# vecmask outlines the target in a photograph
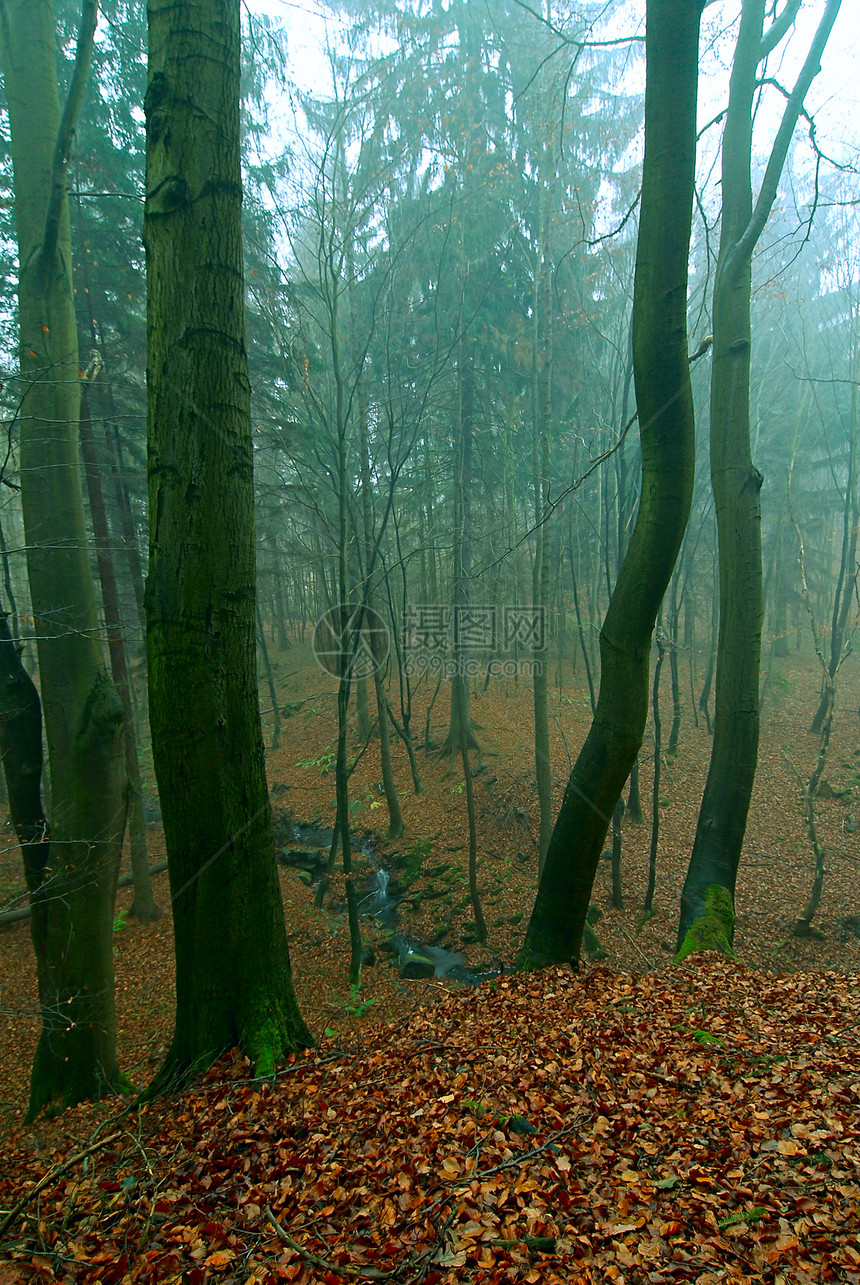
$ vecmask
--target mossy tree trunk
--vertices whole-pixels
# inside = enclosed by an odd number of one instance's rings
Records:
[[[29,1114],[55,1113],[76,1102],[114,1090],[121,1083],[116,1063],[112,920],[118,865],[125,820],[122,706],[105,672],[86,537],[78,444],[80,389],[66,170],[77,114],[88,74],[96,17],[95,0],[83,3],[76,59],[68,97],[61,113],[57,78],[56,25],[51,0],[6,0],[0,7],[0,49],[8,103],[14,176],[16,229],[20,270],[18,292],[22,394],[20,412],[22,500],[30,591],[35,623],[41,692],[52,785],[52,840],[50,845],[23,841],[42,1014],[42,1030],[33,1062]]]
[[[150,562],[146,589],[150,712],[153,747],[169,864],[176,957],[176,1021],[173,1039],[153,1090],[183,1081],[229,1047],[239,1044],[262,1074],[310,1039],[295,998],[274,851],[259,710],[255,641],[255,560],[252,449],[244,316],[239,117],[240,0],[149,0],[149,84],[146,97],[147,181],[144,228],[148,290],[148,415]]]
[[[549,847],[520,962],[526,968],[578,959],[590,894],[610,818],[641,744],[647,715],[650,647],[655,618],[671,575],[689,515],[694,478],[694,420],[686,340],[687,270],[695,163],[700,0],[648,0],[646,30],[646,140],[634,299],[633,332],[634,367],[642,451],[642,487],[636,523],[601,632],[601,682],[595,718],[570,778]]]
[[[697,920],[707,918],[709,905],[719,907],[718,938],[726,930],[729,947],[732,941],[734,894],[756,769],[760,721],[760,661],[762,622],[761,475],[752,462],[750,441],[751,259],[777,194],[778,182],[802,106],[842,0],[828,0],[776,135],[759,193],[754,204],[751,179],[753,110],[760,91],[760,64],[788,33],[800,5],[790,0],[765,33],[766,0],[744,0],[732,72],[722,152],[722,215],[720,245],[714,291],[711,399],[710,461],[718,534],[720,594],[713,747],[691,858],[681,898],[678,949],[683,951]]]

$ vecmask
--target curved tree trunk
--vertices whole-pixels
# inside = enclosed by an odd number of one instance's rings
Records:
[[[310,1038],[295,1000],[274,851],[259,711],[255,640],[255,561],[252,450],[244,317],[239,146],[240,0],[150,0],[145,233],[148,291],[150,558],[146,595],[152,744],[169,862],[176,955],[176,1023],[172,1043],[153,1089],[181,1082],[225,1049],[239,1044],[263,1073]]]
[[[689,515],[694,479],[694,419],[686,340],[687,272],[695,162],[700,0],[648,0],[646,40],[646,142],[634,298],[633,335],[635,377],[642,446],[642,487],[636,523],[601,632],[601,685],[595,717],[568,784],[547,855],[520,962],[525,968],[578,959],[591,890],[610,817],[641,745],[647,714],[650,647],[655,618],[671,575]]]

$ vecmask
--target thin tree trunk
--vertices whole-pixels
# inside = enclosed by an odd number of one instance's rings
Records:
[[[152,922],[162,914],[154,899],[150,876],[136,734],[127,661],[108,523],[101,482],[101,474],[90,417],[88,387],[82,386],[80,428],[81,452],[96,548],[96,555],[105,619],[112,680],[122,703],[127,784],[126,800],[129,823],[130,856],[135,890],[131,913],[143,924]]]
[[[374,650],[375,666],[373,676],[380,743],[380,760],[383,784],[389,817],[388,837],[399,838],[404,829],[398,794],[391,760],[390,717],[385,687],[383,658]],[[375,598],[373,582],[374,546],[370,459],[366,397],[360,389],[359,400],[359,440],[365,579],[362,592],[364,605],[375,612]],[[371,645],[376,646],[377,630],[371,630]]]
[[[533,415],[533,462],[536,539],[533,575],[532,610],[546,615],[549,605],[550,565],[550,540],[545,508],[549,501],[550,481],[552,398],[552,305],[550,217],[548,179],[542,175],[540,244],[535,274],[537,296],[534,323]],[[545,646],[536,646],[533,652],[533,703],[536,783],[539,808],[538,871],[542,871],[552,832],[552,777],[549,747],[548,700],[548,661]],[[549,149],[544,147],[544,161],[549,164]]]
[[[20,644],[19,632],[20,628],[17,604],[12,583],[10,563],[4,529],[0,520],[0,557],[2,561],[4,586],[7,600],[10,609],[8,614],[12,638],[16,645]]]
[[[646,918],[653,914],[653,904],[656,882],[656,863],[659,837],[661,772],[662,766],[662,725],[659,706],[659,684],[666,648],[660,632],[659,622],[656,637],[658,656],[654,671],[652,691],[652,715],[654,727],[654,757],[652,807],[652,821],[649,854],[647,887],[643,907]]]
[[[628,796],[626,806],[626,813],[634,824],[641,824],[643,818],[639,780],[639,759],[638,754],[630,771]]]
[[[568,551],[571,573],[572,590],[577,624],[578,635],[587,679],[592,716],[594,715],[597,705],[596,694],[587,644],[585,639],[580,608],[575,565],[573,553],[572,530],[569,529]]]
[[[477,826],[472,774],[469,758],[469,750],[466,714],[461,709],[458,721],[460,740],[459,750],[464,777],[468,824],[469,840],[468,879],[477,940],[483,944],[487,939],[487,928],[481,903],[477,877]],[[458,699],[462,697],[462,687],[458,687]]]
[[[620,795],[612,814],[611,885],[611,903],[614,909],[624,909],[622,872],[622,825],[624,813],[624,804],[623,799]]]
[[[441,750],[444,755],[459,753],[461,740],[458,719],[465,719],[466,743],[469,750],[480,748],[474,733],[470,710],[470,683],[467,671],[470,659],[470,647],[468,641],[468,611],[470,599],[471,555],[471,507],[474,412],[474,379],[467,335],[460,338],[458,368],[459,402],[453,488],[454,508],[452,603],[454,627],[452,693],[448,734]]]
[[[255,604],[255,611],[257,631],[257,640],[260,650],[273,713],[273,728],[271,749],[275,750],[280,747],[281,717],[278,696],[265,635],[262,616],[258,599]]]
[[[670,602],[670,633],[668,643],[673,711],[673,718],[667,748],[667,757],[672,760],[677,754],[681,726],[682,712],[678,656],[679,612],[677,571],[671,587]]]
[[[719,586],[715,578],[715,584],[711,608],[708,659],[698,703],[699,709],[705,716],[708,734],[712,735],[712,725],[710,711],[710,698],[716,666],[718,639],[719,601]]]
[[[826,869],[826,852],[818,833],[815,811],[815,802],[825,769],[831,734],[836,692],[836,676],[840,661],[831,669],[831,665],[826,663],[807,581],[803,542],[799,528],[795,522],[800,552],[800,573],[803,596],[810,622],[815,651],[821,668],[826,698],[825,714],[820,731],[818,752],[815,766],[804,788],[804,808],[807,831],[815,861],[814,875],[808,899],[793,929],[795,936],[813,936],[812,921],[817,912],[822,894]],[[790,493],[790,473],[789,469],[789,497]]]
[[[857,420],[858,406],[857,375],[860,371],[860,361],[853,362],[852,405],[849,435],[849,460],[842,514],[843,519],[839,569],[833,602],[829,659],[827,668],[830,680],[834,678],[843,656],[844,637],[848,616],[854,596],[856,579],[855,572],[858,530],[857,467]],[[813,733],[821,733],[828,714],[832,715],[832,699],[828,691],[828,683],[823,679],[820,701],[810,728]]]

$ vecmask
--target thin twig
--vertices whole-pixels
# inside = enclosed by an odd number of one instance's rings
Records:
[[[583,1117],[579,1116],[573,1124],[562,1130],[557,1131],[548,1138],[546,1142],[537,1147],[521,1153],[489,1169],[479,1171],[476,1169],[471,1173],[456,1181],[451,1180],[453,1186],[462,1186],[467,1181],[482,1180],[510,1168],[517,1167],[542,1154],[564,1137],[575,1131],[580,1127]]]
[[[266,1218],[282,1241],[301,1256],[308,1263],[339,1275],[354,1278],[375,1279],[379,1280],[388,1279],[402,1274],[403,1267],[388,1270],[384,1270],[369,1264],[361,1266],[340,1265],[313,1253],[305,1248],[291,1237],[277,1220],[268,1206],[265,1211]]]
[[[655,966],[653,961],[648,959],[644,952],[639,945],[623,925],[619,925],[623,934],[631,945],[635,948],[645,963],[649,971],[655,971]]]
[[[0,1223],[0,1238],[4,1235],[30,1201],[49,1185],[79,1162],[95,1152],[124,1136],[120,1130],[94,1143],[85,1149],[77,1153],[61,1164],[53,1168],[29,1190],[9,1212]]]

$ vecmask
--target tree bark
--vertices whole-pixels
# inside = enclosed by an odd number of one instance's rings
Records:
[[[552,303],[549,175],[544,173],[541,177],[539,245],[535,270],[533,405],[533,457],[536,539],[532,589],[532,610],[548,613],[550,591],[550,533],[545,511],[550,499],[550,487],[552,408]],[[536,783],[539,807],[538,870],[542,871],[552,832],[552,778],[549,741],[548,702],[548,656],[544,648],[533,649],[533,698]],[[549,148],[543,147],[544,169],[549,165]]]
[[[146,589],[150,711],[154,757],[169,864],[176,956],[176,1021],[173,1039],[152,1091],[180,1083],[232,1045],[240,1045],[261,1075],[311,1039],[295,999],[275,858],[259,710],[255,639],[255,560],[252,445],[245,334],[242,250],[239,104],[240,0],[149,0],[149,84],[146,97],[147,171],[144,225],[148,291],[148,417],[150,557]]]
[[[468,630],[468,616],[471,594],[471,546],[472,538],[471,505],[474,416],[474,375],[471,352],[472,340],[464,332],[460,337],[458,361],[459,398],[453,484],[454,518],[452,588],[452,609],[454,628],[449,729],[441,750],[442,755],[453,755],[461,752],[461,720],[464,724],[467,750],[480,749],[471,717]]]
[[[373,629],[371,639],[375,665],[373,676],[380,744],[380,763],[389,819],[388,838],[399,838],[403,833],[404,827],[391,756],[391,722],[385,685],[385,666],[377,648],[377,634]],[[376,602],[374,579],[375,545],[373,526],[372,497],[367,402],[365,390],[359,389],[359,440],[362,518],[364,549],[365,580],[362,589],[364,605],[375,612]]]
[[[96,20],[96,0],[84,0],[72,82],[61,114],[57,78],[55,17],[50,0],[8,0],[0,9],[0,49],[9,108],[20,272],[18,290],[21,377],[24,390],[20,409],[22,500],[29,582],[36,632],[40,683],[52,787],[52,842],[34,863],[27,844],[24,848],[43,1022],[32,1070],[29,1116],[45,1109],[54,1114],[77,1102],[118,1088],[121,1082],[116,1061],[112,924],[115,889],[125,817],[122,706],[106,674],[99,640],[94,585],[88,556],[78,449],[80,387],[66,171],[76,117],[86,82]]]
[[[636,523],[601,632],[601,685],[595,717],[568,784],[550,844],[520,961],[523,967],[578,960],[591,889],[610,818],[641,744],[647,715],[650,644],[656,615],[671,575],[690,511],[694,472],[694,420],[686,340],[687,270],[695,163],[700,0],[648,0],[646,30],[646,137],[633,315],[634,366],[642,451],[642,485]]]
[[[734,894],[756,769],[760,722],[760,661],[762,624],[761,475],[752,462],[750,445],[751,257],[771,210],[794,128],[842,0],[828,0],[806,59],[785,108],[758,196],[753,204],[751,171],[753,107],[759,90],[758,63],[774,45],[774,31],[780,19],[764,34],[765,0],[744,0],[731,80],[722,154],[722,224],[714,294],[710,459],[718,533],[720,599],[713,746],[690,863],[682,892],[677,947],[681,957],[699,942],[731,954],[734,928]]]
[[[124,743],[127,778],[126,795],[131,863],[135,884],[132,912],[142,924],[152,922],[162,914],[154,899],[150,877],[135,726],[125,645],[107,517],[101,481],[101,474],[90,416],[87,384],[82,387],[80,427],[81,450],[96,548],[96,557],[106,626],[112,680],[123,706]]]

